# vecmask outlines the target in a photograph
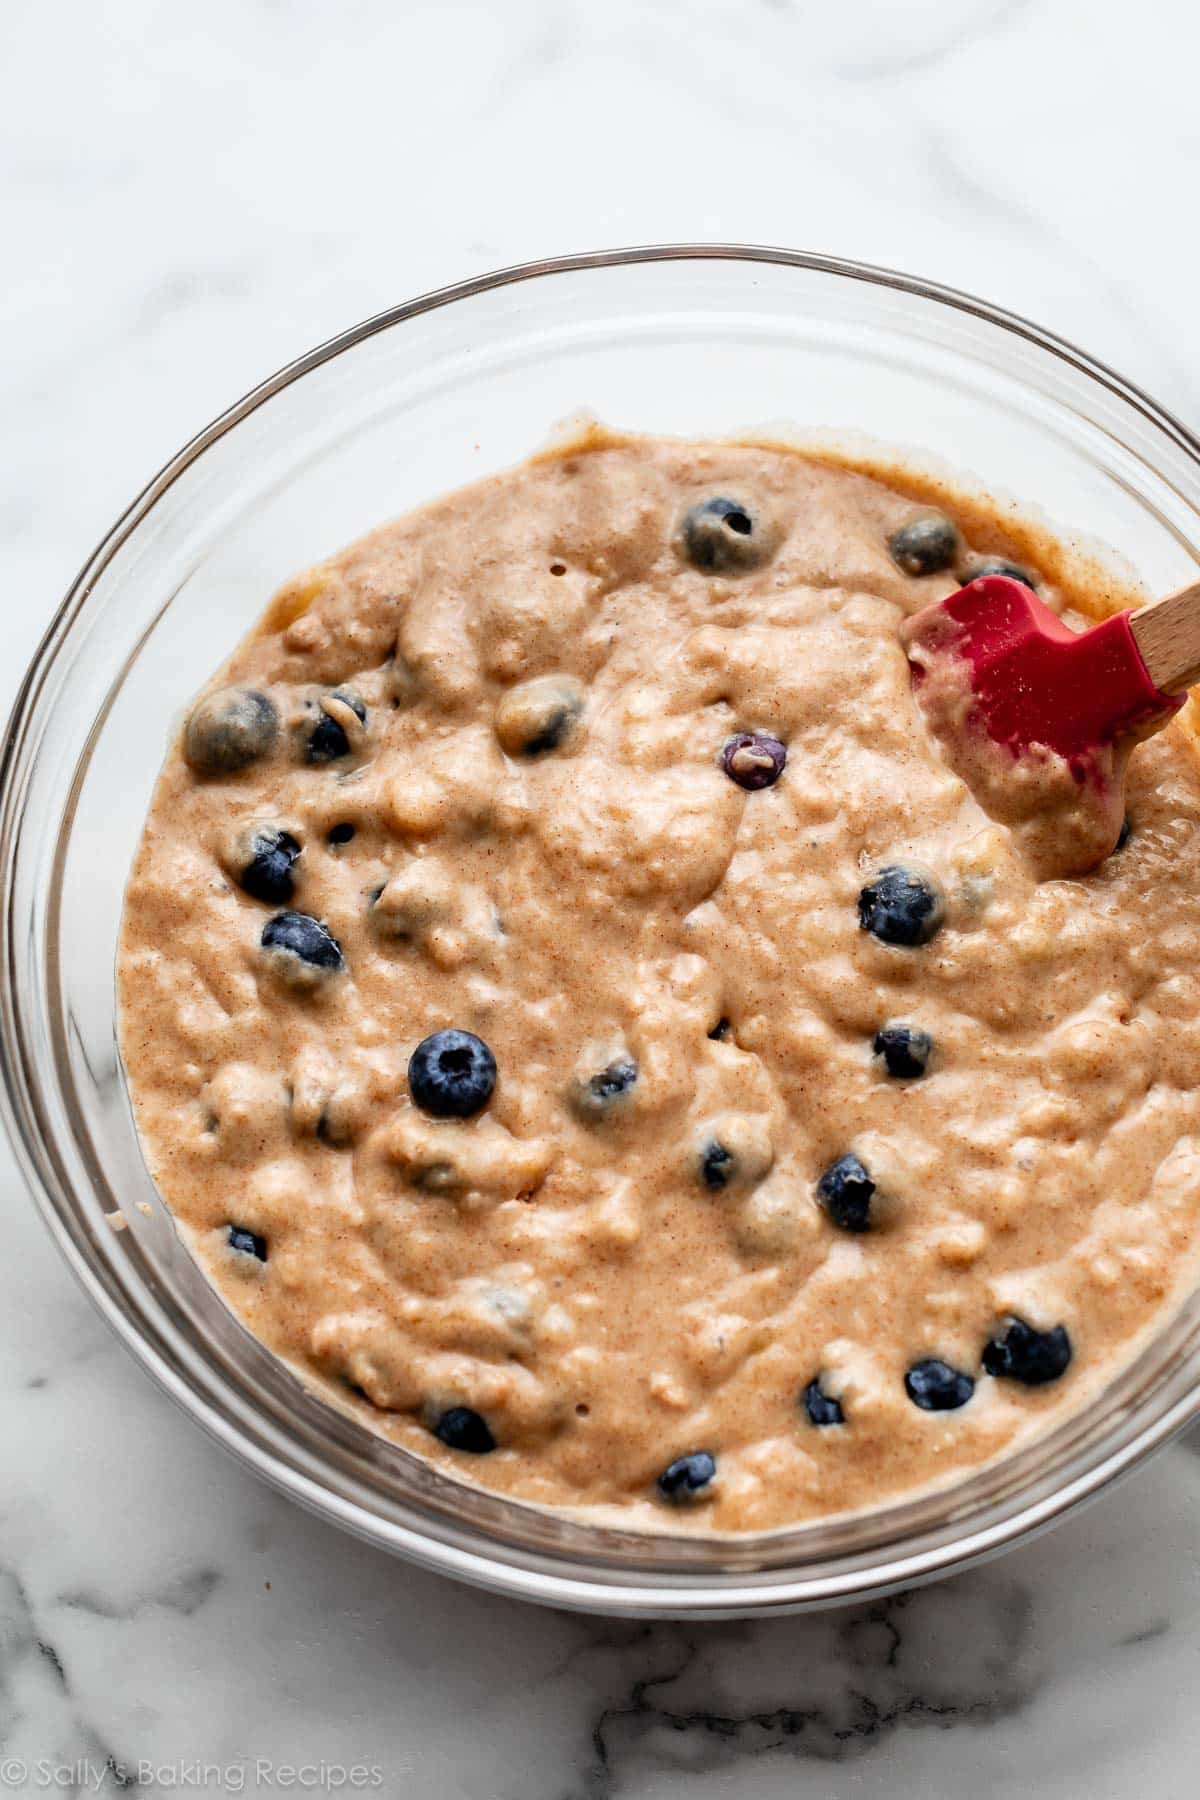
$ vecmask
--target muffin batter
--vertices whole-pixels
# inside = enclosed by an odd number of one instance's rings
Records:
[[[150,1170],[202,1266],[247,1326],[310,1381],[399,1444],[511,1496],[673,1529],[752,1530],[879,1503],[984,1463],[1085,1402],[1194,1276],[1199,1194],[1200,767],[1182,722],[1134,752],[1127,840],[1085,880],[1040,880],[1010,829],[985,817],[919,717],[899,632],[904,617],[1030,543],[963,501],[956,524],[875,477],[783,448],[615,438],[597,433],[390,524],[285,588],[191,714],[166,763],[129,885],[119,973],[124,1060]],[[1066,605],[1049,545],[1031,576],[1052,605]]]

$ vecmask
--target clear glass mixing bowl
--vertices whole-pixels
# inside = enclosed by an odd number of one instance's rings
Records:
[[[238,402],[183,449],[129,508],[82,570],[41,645],[15,705],[0,770],[0,1041],[5,1116],[28,1180],[63,1254],[104,1315],[155,1377],[217,1440],[290,1495],[378,1544],[457,1577],[555,1605],[650,1616],[742,1615],[823,1604],[903,1586],[992,1553],[1061,1516],[1162,1442],[1200,1411],[1200,1301],[1191,1300],[1087,1411],[1014,1456],[934,1493],[866,1515],[732,1540],[605,1529],[501,1499],[444,1476],[330,1409],[257,1344],[215,1296],[178,1240],[141,1159],[115,1047],[114,958],[124,883],[158,766],[183,703],[240,637],[280,580],[384,519],[537,448],[552,422],[583,406],[622,428],[715,435],[776,422],[921,447],[1040,507],[1061,530],[1112,543],[1159,592],[1195,576],[1200,559],[1200,443],[1159,405],[1067,343],[972,299],[901,275],[788,251],[702,245],[587,255],[509,269],[397,307],[315,349]],[[104,1216],[120,1207],[130,1228],[116,1234]]]

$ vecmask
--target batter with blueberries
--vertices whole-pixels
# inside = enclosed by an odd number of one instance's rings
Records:
[[[1060,611],[1076,602],[1056,546],[984,508],[780,447],[623,438],[596,432],[391,523],[285,587],[188,716],[163,771],[128,889],[119,974],[123,1058],[149,1166],[188,1244],[244,1324],[323,1393],[405,1448],[511,1497],[667,1529],[755,1530],[877,1504],[969,1471],[1084,1405],[1195,1278],[1200,1196],[1200,762],[1183,721],[1137,749],[1129,768],[1127,833],[1089,876],[1047,881],[951,771],[914,704],[900,632],[904,618],[987,568],[1015,569]]]

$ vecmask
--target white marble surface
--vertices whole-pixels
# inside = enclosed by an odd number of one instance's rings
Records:
[[[1194,82],[1200,25],[1191,0],[874,0],[828,8],[802,0],[340,0],[58,0],[8,0],[0,13],[0,219],[5,247],[0,483],[0,696],[5,702],[52,606],[85,552],[140,483],[191,431],[262,374],[335,329],[408,293],[525,255],[658,238],[727,237],[805,245],[910,268],[985,293],[1075,337],[1200,423],[1194,298],[1200,266],[1189,210],[1200,164]],[[317,1765],[291,1791],[321,1791],[321,1764],[361,1765],[374,1792],[426,1800],[780,1800],[786,1796],[1193,1796],[1200,1748],[1200,1439],[1179,1445],[1056,1535],[977,1574],[882,1606],[763,1626],[641,1627],[551,1615],[477,1595],[383,1558],[309,1519],[226,1462],[139,1374],[61,1268],[5,1153],[0,1358],[0,1791],[114,1791],[118,1764],[139,1793],[284,1791],[281,1763]]]

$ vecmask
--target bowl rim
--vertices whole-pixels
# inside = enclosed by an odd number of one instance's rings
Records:
[[[978,1524],[961,1536],[906,1553],[882,1546],[878,1563],[842,1569],[833,1576],[773,1569],[738,1578],[702,1575],[587,1578],[520,1562],[498,1543],[488,1555],[367,1511],[277,1456],[225,1417],[123,1310],[101,1272],[66,1229],[52,1191],[61,1184],[40,1132],[38,1092],[22,1057],[0,1056],[0,1115],[20,1170],[51,1236],[84,1292],[141,1365],[184,1411],[241,1464],[316,1514],[428,1569],[516,1598],[579,1610],[657,1618],[718,1618],[789,1612],[876,1596],[960,1571],[1045,1529],[1097,1494],[1184,1428],[1200,1411],[1200,1383],[1072,1479],[1040,1497],[1016,1503],[1004,1518]],[[85,559],[37,644],[13,700],[0,745],[0,972],[0,1010],[14,1045],[22,1044],[12,1009],[17,941],[12,918],[14,860],[9,851],[21,808],[20,775],[23,749],[56,655],[100,576],[168,489],[206,450],[283,389],[362,342],[409,319],[503,287],[544,277],[626,266],[698,261],[780,265],[884,288],[976,317],[1049,353],[1138,412],[1200,467],[1200,438],[1144,390],[1060,335],[967,292],[879,265],[776,246],[697,242],[652,244],[574,253],[515,263],[440,287],[381,310],[303,352],[251,388],[192,436],[147,482]]]

